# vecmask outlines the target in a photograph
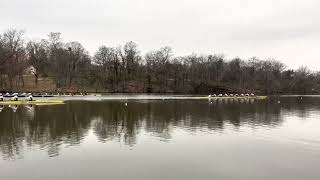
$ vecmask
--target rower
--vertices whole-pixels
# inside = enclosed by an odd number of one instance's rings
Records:
[[[4,101],[4,98],[2,94],[0,92],[0,101]]]
[[[33,101],[33,97],[31,93],[29,93],[26,99],[28,101]]]
[[[13,98],[12,96],[11,101],[18,101],[18,93],[13,93]]]

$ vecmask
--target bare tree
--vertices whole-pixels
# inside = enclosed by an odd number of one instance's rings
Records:
[[[29,63],[32,67],[33,68],[32,72],[35,77],[35,83],[37,86],[38,82],[39,74],[41,73],[45,74],[45,66],[48,66],[48,59],[49,55],[47,47],[48,47],[47,42],[48,41],[43,40],[41,41],[31,41],[27,44],[28,56],[28,61]]]
[[[21,82],[24,87],[23,71],[25,67],[26,63],[25,58],[26,56],[23,37],[24,32],[23,31],[19,31],[15,29],[10,29],[3,34],[2,44],[3,44],[4,51],[5,63],[4,61],[7,76],[8,76],[10,88],[11,89],[13,88],[13,84],[14,80],[17,76],[19,77],[19,81],[16,83]]]
[[[87,51],[85,51],[84,47],[78,42],[69,42],[71,43],[67,43],[66,46],[68,49],[68,63],[67,61],[68,71],[67,73],[68,77],[68,88],[70,88],[73,82],[75,74],[77,70],[77,68],[80,62],[85,60],[85,59],[88,55]]]
[[[120,64],[117,52],[114,48],[107,47],[105,46],[101,46],[95,54],[93,61],[99,68],[99,72],[97,72],[98,74],[99,81],[105,89],[107,86],[107,84],[111,84],[111,88],[115,91],[116,86],[118,86],[118,83],[119,79],[118,79]]]

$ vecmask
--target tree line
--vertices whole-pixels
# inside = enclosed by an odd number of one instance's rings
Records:
[[[38,86],[40,78],[52,79],[55,84],[53,91],[78,91],[123,92],[166,93],[194,93],[198,94],[238,92],[253,92],[263,94],[297,93],[302,94],[318,93],[320,88],[320,73],[311,71],[306,66],[295,70],[286,68],[286,65],[275,59],[260,59],[256,57],[245,59],[238,58],[228,59],[220,54],[199,55],[194,53],[187,56],[174,56],[172,49],[166,46],[142,55],[136,43],[131,41],[116,47],[100,46],[92,57],[80,42],[64,42],[60,33],[51,32],[46,39],[27,41],[22,30],[10,29],[0,34],[0,91],[7,91],[25,86],[25,78],[29,71],[34,78],[34,85]]]

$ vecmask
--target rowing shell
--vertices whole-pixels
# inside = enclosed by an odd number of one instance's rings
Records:
[[[184,100],[182,99],[189,100],[206,99],[251,99],[264,100],[268,99],[268,96],[221,96],[223,97],[217,96],[213,96],[209,97],[211,96],[199,97],[187,96],[184,96],[180,97],[168,97],[164,98],[158,97],[160,98],[155,97],[157,98],[151,98],[154,99],[171,99]],[[135,98],[130,98],[133,99]],[[128,99],[130,99],[129,97]]]
[[[25,101],[22,100],[18,101],[0,101],[0,105],[55,105],[64,104],[64,101],[58,100],[41,100],[29,101]]]
[[[206,98],[213,99],[253,99],[264,100],[268,98],[268,96],[230,96],[224,97],[226,96],[221,97],[218,96],[214,97],[208,97]]]

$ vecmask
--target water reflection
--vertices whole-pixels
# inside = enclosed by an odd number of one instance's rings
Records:
[[[290,114],[302,117],[307,117],[310,109],[319,110],[319,103],[317,99],[313,98],[304,98],[303,101],[299,98],[281,98],[281,104],[277,104],[278,98],[272,98],[267,101],[263,101],[228,99],[220,99],[207,101],[203,100],[176,100],[128,101],[127,107],[124,101],[104,101],[100,102],[80,101],[70,101],[64,105],[54,106],[0,106],[0,150],[5,158],[15,158],[23,155],[24,148],[37,146],[48,151],[48,156],[58,156],[60,149],[66,146],[74,146],[80,144],[91,129],[99,140],[104,143],[110,141],[117,141],[133,147],[138,141],[137,137],[141,131],[149,133],[153,136],[158,137],[162,140],[169,141],[172,137],[173,131],[177,128],[192,132],[203,131],[210,132],[223,133],[226,128],[239,129],[242,127],[248,127],[252,128],[265,127],[273,128],[279,126],[283,123],[283,116]]]

